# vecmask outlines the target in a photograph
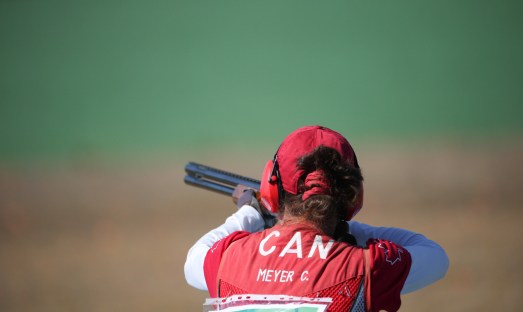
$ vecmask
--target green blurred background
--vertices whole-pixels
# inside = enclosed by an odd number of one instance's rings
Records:
[[[304,124],[325,124],[359,140],[382,137],[511,135],[522,130],[523,67],[522,2],[518,1],[180,1],[4,1],[0,1],[0,158],[4,161],[64,159],[86,155],[117,156],[170,152],[203,145],[242,144],[252,142],[273,144],[293,129]]]
[[[365,207],[357,219],[375,225],[406,227],[440,242],[451,258],[451,268],[446,279],[404,298],[402,311],[521,311],[523,287],[522,213],[523,153],[523,35],[523,2],[519,1],[197,1],[70,1],[0,0],[0,311],[200,311],[205,294],[186,285],[182,270],[187,250],[203,233],[218,225],[235,209],[229,199],[183,185],[184,165],[190,159],[256,178],[283,138],[296,127],[319,123],[345,134],[356,148],[365,176]]]

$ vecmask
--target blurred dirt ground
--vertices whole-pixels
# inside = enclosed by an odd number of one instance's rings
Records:
[[[145,162],[118,164],[83,160],[65,165],[25,166],[0,166],[0,311],[200,311],[206,293],[188,287],[182,273],[187,250],[206,231],[220,224],[235,208],[229,198],[182,184],[184,163],[191,160],[254,177],[258,176],[271,153],[226,152],[202,151],[201,153]],[[357,220],[375,225],[403,227],[420,232],[437,241],[447,250],[452,264],[446,278],[420,291],[404,296],[401,311],[522,311],[523,277],[522,225],[523,140],[515,139],[488,145],[478,142],[437,142],[421,144],[383,144],[357,148],[365,179],[365,205]]]

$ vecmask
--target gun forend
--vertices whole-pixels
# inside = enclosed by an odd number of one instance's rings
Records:
[[[193,162],[189,162],[185,167],[186,174],[184,181],[186,184],[191,185],[216,192],[221,194],[233,196],[233,201],[236,197],[235,190],[237,194],[239,189],[251,188],[256,190],[260,190],[260,181],[252,178],[247,177]]]

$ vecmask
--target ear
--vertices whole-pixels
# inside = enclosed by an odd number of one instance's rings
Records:
[[[266,165],[262,175],[260,187],[260,197],[262,205],[272,213],[278,213],[279,209],[278,205],[279,201],[278,178],[274,172],[274,165],[275,165],[273,160],[269,160]]]

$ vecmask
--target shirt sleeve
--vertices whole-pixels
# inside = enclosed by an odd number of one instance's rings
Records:
[[[262,217],[256,209],[250,206],[245,205],[232,215],[226,219],[225,223],[218,227],[210,231],[203,236],[189,249],[184,267],[184,272],[187,283],[193,287],[202,290],[207,290],[207,285],[204,273],[204,261],[208,251],[216,242],[224,238],[237,231],[256,232],[264,229],[264,222]]]
[[[403,294],[418,290],[431,284],[444,277],[449,268],[449,260],[445,251],[440,245],[420,234],[399,228],[385,227],[377,227],[353,221],[349,221],[349,231],[356,238],[358,245],[365,246],[365,242],[372,238],[377,239],[381,239],[390,241],[402,247],[409,252],[411,260],[411,264],[408,276],[401,292]]]
[[[396,244],[390,241],[379,239],[370,239],[367,244],[369,250],[370,262],[370,303],[372,311],[397,311],[401,305],[400,293],[409,273],[411,262],[410,254],[407,250]]]

